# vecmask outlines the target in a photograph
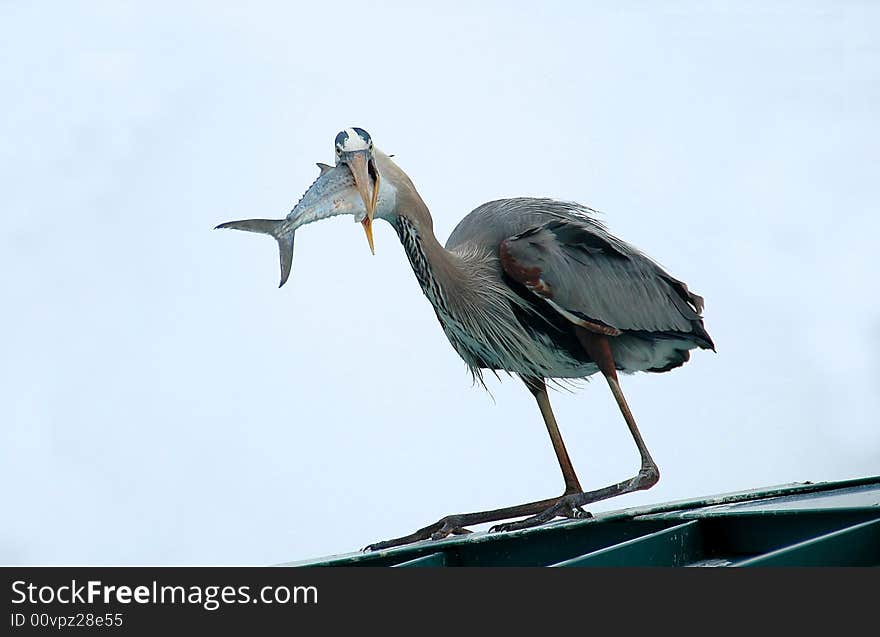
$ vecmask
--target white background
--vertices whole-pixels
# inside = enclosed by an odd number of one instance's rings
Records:
[[[880,14],[871,3],[663,3],[440,3],[418,10],[408,4],[328,3],[32,3],[0,4],[0,179],[2,183],[0,413],[0,564],[269,564],[355,550],[370,542],[407,533],[446,514],[504,506],[558,494],[563,483],[533,399],[516,380],[490,381],[491,395],[475,386],[443,335],[389,225],[377,224],[375,258],[351,218],[334,219],[299,231],[291,281],[278,291],[277,251],[269,238],[211,230],[226,219],[284,216],[317,174],[314,161],[332,161],[332,139],[343,126],[360,125],[407,171],[432,210],[441,242],[465,213],[486,200],[521,194],[571,199],[602,210],[612,232],[641,248],[706,298],[706,323],[719,352],[695,352],[690,364],[669,374],[625,377],[622,384],[663,476],[658,487],[592,507],[595,511],[805,480],[834,480],[880,473],[880,305],[877,276],[880,123]],[[593,489],[629,477],[638,467],[637,453],[605,383],[598,379],[577,392],[551,396],[583,486]]]

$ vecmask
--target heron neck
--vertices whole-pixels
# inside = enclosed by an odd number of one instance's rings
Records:
[[[436,238],[433,227],[433,220],[427,206],[406,174],[386,155],[379,153],[378,157],[380,172],[394,192],[393,203],[385,218],[394,226],[415,275],[423,291],[441,318],[453,319],[460,314],[460,303],[479,302],[479,286],[475,284],[475,270],[459,256],[445,249]],[[453,296],[448,295],[450,291],[456,292]]]
[[[433,222],[427,207],[418,195],[413,191],[414,197],[402,197],[398,202],[398,209],[393,224],[415,275],[424,293],[438,312],[449,314],[446,291],[453,282],[464,283],[465,272],[459,260],[439,243],[433,231]]]

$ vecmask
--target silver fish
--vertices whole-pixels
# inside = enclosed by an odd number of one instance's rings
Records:
[[[295,231],[301,226],[330,217],[346,214],[354,215],[357,222],[367,213],[363,202],[357,190],[351,170],[345,165],[330,166],[318,163],[321,173],[290,212],[284,219],[252,219],[226,222],[219,225],[214,229],[232,229],[269,235],[276,239],[279,247],[281,271],[280,287],[285,284],[291,274]]]

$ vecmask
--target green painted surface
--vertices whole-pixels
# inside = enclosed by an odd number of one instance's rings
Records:
[[[603,513],[591,519],[551,523],[537,528],[499,534],[477,533],[367,553],[355,553],[281,565],[286,566],[604,566],[841,565],[880,565],[880,476],[837,482],[795,484]]]
[[[446,554],[442,552],[436,552],[415,559],[393,565],[395,567],[443,567],[448,565]]]
[[[788,546],[733,565],[740,567],[767,566],[880,566],[880,518],[857,524]]]
[[[615,566],[680,566],[694,562],[704,557],[703,539],[699,521],[690,521],[655,533],[585,554],[553,565],[558,567]]]

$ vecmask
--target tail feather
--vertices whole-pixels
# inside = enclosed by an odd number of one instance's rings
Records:
[[[285,284],[291,274],[294,240],[295,234],[293,230],[285,229],[285,220],[254,219],[233,221],[220,224],[214,229],[232,229],[269,235],[276,239],[279,247],[281,274],[279,288]]]

